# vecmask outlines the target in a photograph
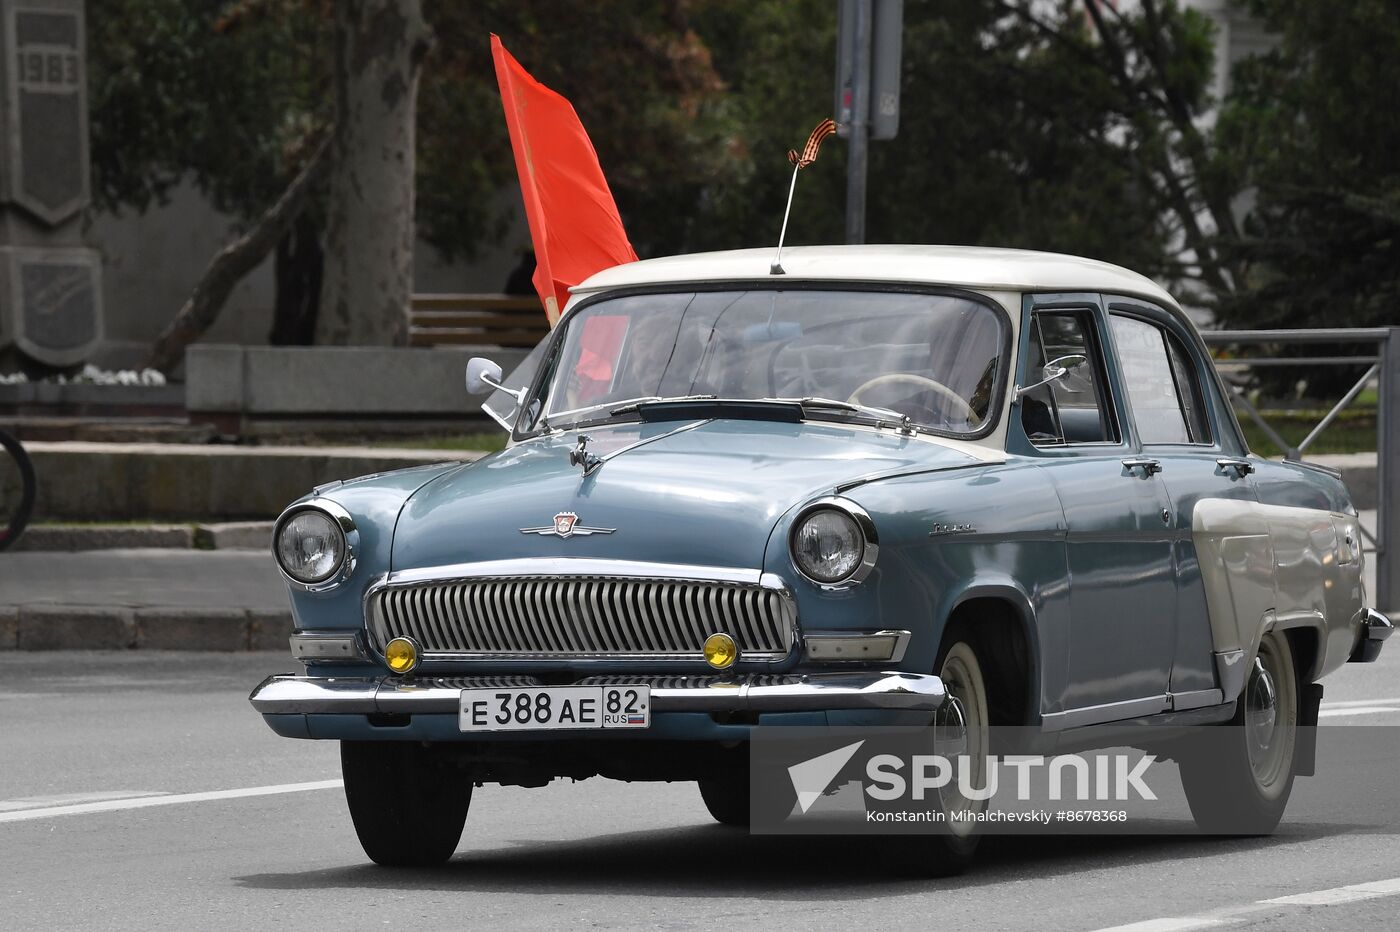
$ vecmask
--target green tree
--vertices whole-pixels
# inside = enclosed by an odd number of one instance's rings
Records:
[[[309,161],[329,120],[329,32],[320,10],[303,0],[88,0],[90,124],[94,207],[110,212],[139,211],[165,201],[173,186],[188,179],[245,233],[275,203]],[[305,192],[309,208],[299,204],[277,236],[275,273],[278,294],[272,342],[308,342],[318,293],[320,206],[312,191]]]
[[[498,240],[509,217],[519,212],[514,165],[490,54],[489,35],[495,33],[536,79],[569,98],[589,133],[635,248],[642,256],[684,251],[695,220],[694,208],[710,182],[741,170],[732,100],[712,64],[710,50],[695,30],[689,2],[581,4],[570,0],[482,0],[468,4],[440,0],[424,8],[440,40],[425,68],[419,107],[420,145],[418,211],[422,235],[448,257],[472,257],[481,244]]]
[[[1400,85],[1400,6],[1388,0],[1361,0],[1338,6],[1295,0],[1250,0],[1245,7],[1280,35],[1280,45],[1270,53],[1243,61],[1235,70],[1233,90],[1218,124],[1220,144],[1255,200],[1234,250],[1250,270],[1239,289],[1221,304],[1222,317],[1234,327],[1391,326],[1400,321],[1400,115],[1394,96]]]
[[[1215,159],[1193,121],[1205,107],[1211,57],[1210,22],[1173,5],[1147,1],[1132,15],[1094,8],[1092,16],[1080,0],[1052,3],[1004,0],[910,0],[904,6],[901,125],[895,140],[871,143],[868,228],[871,241],[1001,245],[1069,252],[1113,261],[1162,277],[1228,284],[1229,275],[1212,249],[1210,213],[1230,198],[1202,183],[1214,172]],[[832,109],[835,10],[823,0],[700,4],[695,18],[741,115],[746,172],[715,180],[698,205],[697,246],[757,245],[774,241],[786,191],[785,151]],[[803,175],[793,213],[791,242],[839,242],[843,234],[845,146],[828,142],[828,153]],[[1191,251],[1189,263],[1178,260],[1183,247]]]

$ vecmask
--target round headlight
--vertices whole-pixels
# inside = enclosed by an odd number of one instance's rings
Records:
[[[865,538],[855,519],[846,513],[830,508],[823,508],[812,512],[799,521],[792,538],[793,558],[799,569],[811,579],[828,584],[837,583],[848,579],[861,567],[865,552]]]
[[[331,577],[342,565],[346,552],[346,539],[341,527],[329,514],[315,510],[305,510],[294,515],[281,525],[276,542],[276,555],[281,568],[293,579],[305,584],[320,583]]]

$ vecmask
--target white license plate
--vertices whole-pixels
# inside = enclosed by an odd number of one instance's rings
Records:
[[[649,687],[644,685],[588,686],[463,689],[460,698],[459,727],[462,732],[597,729],[603,728],[644,729],[650,725]]]

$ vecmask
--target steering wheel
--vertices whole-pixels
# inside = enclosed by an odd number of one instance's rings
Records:
[[[968,403],[957,393],[942,383],[923,375],[897,372],[878,376],[867,381],[855,389],[848,397],[848,403],[862,403],[860,396],[867,391],[893,384],[906,383],[914,385],[921,389],[931,390],[953,404],[954,413],[961,415],[969,424],[975,424],[980,420]]]

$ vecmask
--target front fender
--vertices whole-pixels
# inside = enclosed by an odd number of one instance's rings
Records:
[[[1029,463],[1011,462],[878,480],[848,491],[845,495],[872,515],[881,547],[874,571],[864,582],[845,590],[825,590],[803,578],[793,565],[786,543],[796,509],[779,519],[767,549],[765,569],[791,581],[803,631],[830,629],[905,629],[913,634],[900,668],[913,672],[932,672],[945,626],[958,607],[975,598],[996,598],[1009,604],[1022,625],[1032,663],[1031,695],[1040,697],[1034,712],[1057,711],[1068,648],[1068,590],[1064,515],[1052,485]]]
[[[340,585],[323,592],[310,592],[289,582],[294,627],[299,630],[315,630],[359,628],[363,621],[362,601],[368,588],[378,578],[389,572],[393,534],[399,514],[405,502],[418,490],[433,481],[461,467],[461,463],[444,463],[409,468],[321,486],[294,502],[289,509],[314,498],[331,500],[349,512],[358,534],[358,546],[353,570]]]

